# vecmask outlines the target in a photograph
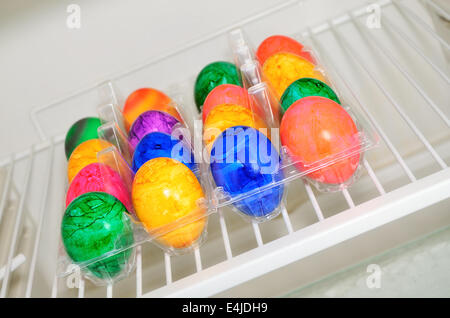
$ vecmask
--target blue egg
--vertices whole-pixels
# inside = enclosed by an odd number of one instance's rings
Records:
[[[160,132],[153,132],[144,136],[139,142],[134,151],[132,163],[132,170],[136,173],[143,164],[152,159],[160,157],[165,157],[174,159],[183,163],[196,174],[197,168],[192,152],[188,146],[178,139],[168,134]]]
[[[279,154],[270,141],[266,136],[254,128],[243,126],[236,126],[225,130],[215,141],[211,153],[211,161],[210,166],[213,177],[217,186],[220,187],[233,198],[235,198],[241,195],[245,195],[242,200],[238,200],[234,203],[235,207],[247,215],[257,217],[262,217],[266,216],[275,210],[279,205],[283,196],[284,186],[281,184],[268,188],[262,191],[256,191],[260,188],[282,180],[283,176],[281,168],[281,160]],[[250,191],[253,195],[247,196]]]

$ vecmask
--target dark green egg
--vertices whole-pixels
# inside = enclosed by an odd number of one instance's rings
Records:
[[[100,257],[106,253],[122,249],[129,248],[128,249],[104,259],[88,265],[87,269],[97,277],[102,279],[113,278],[126,268],[132,251],[131,247],[134,242],[132,228],[130,220],[125,214],[127,211],[125,207],[120,201],[110,194],[102,192],[90,192],[82,195],[75,199],[67,208],[63,217],[61,227],[62,240],[67,253],[74,263],[83,263]]]
[[[325,83],[319,80],[312,78],[302,78],[293,82],[285,91],[280,99],[280,103],[284,113],[293,103],[302,98],[310,96],[319,96],[331,99],[340,105],[341,103],[338,97],[331,87],[330,87]]]
[[[218,61],[220,62],[214,62],[204,67],[197,77],[194,89],[195,102],[200,112],[203,104],[208,94],[216,87],[223,84],[232,84],[237,85],[242,87],[242,81],[238,70],[234,64],[227,62]]]
[[[99,118],[93,117],[88,117],[79,120],[71,126],[69,130],[66,135],[65,142],[65,152],[67,159],[68,159],[75,148],[80,144],[85,141],[98,138],[97,128],[101,126],[101,122]]]

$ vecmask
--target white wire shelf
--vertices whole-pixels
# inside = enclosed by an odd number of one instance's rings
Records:
[[[337,76],[339,89],[354,87],[354,99],[361,107],[381,137],[381,146],[368,154],[363,161],[364,173],[360,181],[350,189],[337,194],[319,193],[305,182],[294,182],[288,186],[288,204],[279,217],[266,224],[248,224],[225,209],[211,217],[207,242],[191,254],[177,257],[169,256],[150,244],[137,247],[136,271],[115,285],[100,288],[82,280],[78,288],[68,288],[66,279],[58,278],[55,273],[60,221],[65,187],[65,162],[62,149],[63,135],[59,133],[49,134],[45,127],[45,115],[55,109],[64,108],[67,102],[90,94],[97,89],[97,84],[80,90],[55,102],[35,109],[32,118],[42,142],[25,151],[11,155],[1,161],[0,208],[0,261],[1,297],[88,297],[93,296],[116,297],[204,297],[211,296],[314,254],[439,202],[450,198],[450,170],[449,89],[448,62],[440,54],[449,50],[449,45],[434,29],[424,8],[411,9],[400,1],[377,1],[382,11],[382,29],[369,29],[363,22],[369,13],[364,6],[314,27],[297,30],[318,54],[328,70]],[[127,79],[145,70],[154,67],[189,50],[224,38],[226,33],[236,27],[253,30],[268,17],[288,11],[298,6],[298,1],[289,1],[169,53],[115,76],[127,86],[133,86]],[[448,14],[432,0],[423,1],[433,13]],[[405,51],[421,64],[412,66],[402,55]],[[436,48],[443,52],[430,55],[430,42]],[[386,77],[399,84],[395,90]],[[407,31],[417,27],[421,32]]]

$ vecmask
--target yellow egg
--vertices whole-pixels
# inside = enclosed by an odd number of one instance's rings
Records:
[[[322,73],[317,70],[314,64],[302,57],[289,53],[283,52],[281,53],[277,53],[269,57],[265,62],[263,66],[263,73],[275,91],[279,99],[290,84],[299,79],[304,77],[317,79],[322,81],[327,82]]]
[[[77,173],[89,164],[98,162],[97,157],[97,153],[104,149],[112,146],[112,144],[106,141],[98,139],[92,139],[84,142],[77,146],[70,156],[68,162],[68,178],[70,183]]]
[[[222,132],[228,128],[236,126],[246,126],[258,129],[264,129],[260,131],[270,138],[267,126],[263,120],[257,115],[247,108],[243,106],[232,104],[223,104],[217,106],[211,110],[206,119],[203,130],[203,139],[209,155],[215,140]]]
[[[161,157],[150,160],[140,167],[134,178],[132,189],[132,199],[136,214],[139,219],[149,232],[163,234],[156,239],[163,245],[179,249],[189,247],[200,238],[205,226],[206,218],[205,196],[199,182],[193,172],[184,164],[170,158]],[[167,233],[167,229],[172,230]]]

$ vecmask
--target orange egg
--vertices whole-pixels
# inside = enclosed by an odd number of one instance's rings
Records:
[[[163,157],[159,157],[146,162],[138,171],[133,182],[132,191],[132,199],[136,214],[147,230],[163,245],[179,249],[189,247],[198,240],[203,232],[206,222],[206,215],[205,196],[199,182],[193,172],[185,165],[173,159]]]
[[[263,65],[263,73],[266,79],[267,79],[277,95],[278,100],[290,84],[299,79],[304,77],[313,78],[320,80],[323,82],[327,82],[327,81],[320,71],[317,70],[315,65],[306,59],[290,53],[277,53],[268,58]]]
[[[76,147],[69,158],[68,163],[68,179],[70,183],[80,170],[81,170],[89,164],[98,162],[97,157],[97,153],[106,148],[113,146],[112,144],[106,141],[98,139],[92,139],[82,143]]]
[[[173,103],[171,99],[161,91],[151,88],[142,88],[135,91],[129,95],[125,103],[122,113],[124,117],[125,127],[128,133],[131,126],[136,119],[143,113],[147,111],[154,110],[165,112],[171,115],[181,122],[182,122],[181,116],[173,105]]]

